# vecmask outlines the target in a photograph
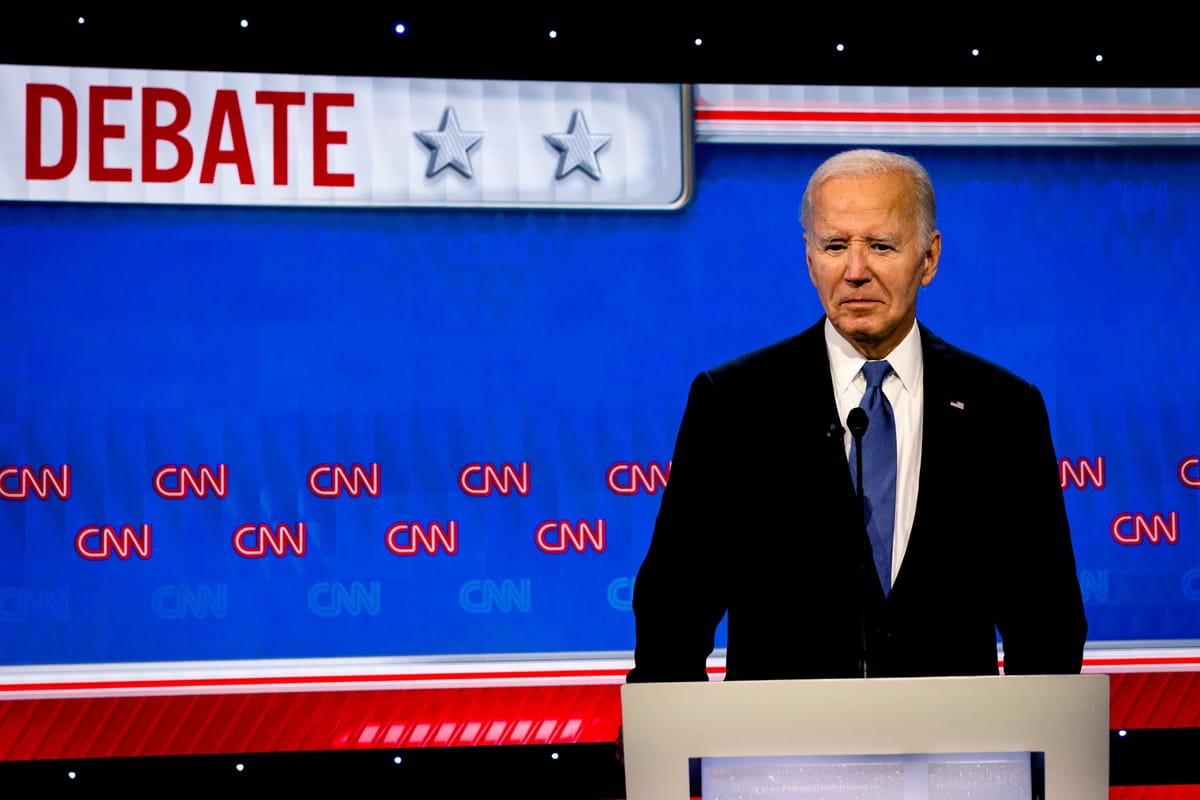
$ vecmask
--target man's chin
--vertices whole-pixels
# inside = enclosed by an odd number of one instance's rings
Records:
[[[865,320],[857,319],[846,319],[834,320],[834,328],[845,338],[856,343],[869,344],[879,341],[881,334],[878,326],[869,324]]]

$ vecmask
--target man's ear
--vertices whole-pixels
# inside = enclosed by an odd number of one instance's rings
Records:
[[[815,287],[817,284],[813,268],[811,252],[809,245],[809,236],[806,232],[804,235],[805,253],[805,258],[806,264],[810,278],[810,281]]]
[[[937,272],[940,258],[941,244],[941,236],[939,231],[934,231],[931,237],[930,244],[925,257],[922,269],[921,282],[921,286],[928,286],[934,278]]]

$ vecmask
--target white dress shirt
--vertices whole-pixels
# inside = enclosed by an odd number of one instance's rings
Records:
[[[894,585],[908,543],[914,521],[919,484],[923,422],[923,359],[919,332],[915,323],[909,333],[885,358],[893,370],[883,381],[882,390],[893,408],[897,439],[897,478],[891,577]],[[850,410],[859,405],[866,388],[866,380],[861,370],[867,360],[836,330],[827,317],[824,328],[825,338],[838,414],[843,426]],[[844,445],[848,460],[853,437],[847,430],[844,435]]]

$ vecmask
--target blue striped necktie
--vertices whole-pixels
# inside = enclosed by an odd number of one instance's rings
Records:
[[[897,450],[895,420],[892,407],[882,389],[882,382],[892,369],[888,361],[869,361],[861,367],[868,386],[859,404],[867,413],[869,424],[862,438],[863,472],[864,522],[872,547],[877,574],[885,597],[890,593],[897,476]],[[857,459],[854,442],[851,449],[850,465],[852,478],[857,486]]]

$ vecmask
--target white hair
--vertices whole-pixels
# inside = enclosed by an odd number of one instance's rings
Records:
[[[903,174],[910,179],[912,186],[911,201],[916,218],[920,239],[924,248],[928,248],[936,228],[936,201],[932,183],[927,172],[921,164],[911,157],[891,152],[873,149],[855,149],[836,154],[821,164],[809,179],[801,204],[800,223],[808,230],[813,222],[813,196],[820,185],[832,178],[860,178],[895,173]]]

